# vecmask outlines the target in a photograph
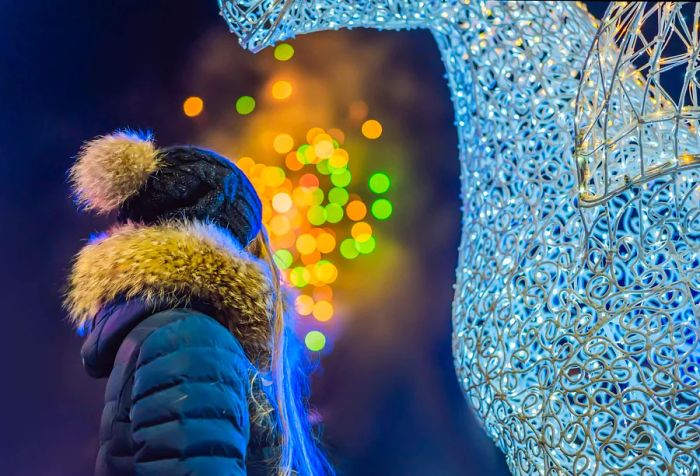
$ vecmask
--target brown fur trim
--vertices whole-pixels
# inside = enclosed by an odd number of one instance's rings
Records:
[[[147,226],[131,224],[121,225],[111,230],[106,238],[99,239],[85,246],[76,257],[70,277],[65,302],[71,321],[77,326],[82,326],[94,316],[103,305],[121,295],[127,298],[142,297],[148,302],[165,302],[174,307],[184,305],[194,298],[207,302],[219,313],[216,317],[223,321],[240,341],[253,363],[266,362],[269,356],[273,309],[273,285],[264,263],[243,250],[227,232],[212,224],[183,222],[171,222],[157,226]]]

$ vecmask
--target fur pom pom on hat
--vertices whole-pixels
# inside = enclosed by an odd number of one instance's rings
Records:
[[[123,131],[97,138],[84,144],[70,173],[70,178],[77,201],[83,208],[101,213],[117,212],[117,220],[122,223],[133,222],[154,225],[170,220],[211,222],[228,230],[244,247],[254,239],[262,227],[262,204],[252,184],[243,172],[229,160],[209,150],[192,146],[174,146],[157,149],[150,136]]]
[[[70,171],[70,178],[78,204],[87,209],[106,214],[115,210],[130,197],[136,194],[145,183],[150,175],[158,168],[157,150],[149,135],[144,136],[128,131],[119,131],[112,134],[100,137],[85,143],[79,153],[76,161]]]

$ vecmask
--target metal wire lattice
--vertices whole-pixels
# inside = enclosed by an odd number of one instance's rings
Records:
[[[276,27],[261,31],[255,49],[302,33],[356,26],[383,29],[427,28],[434,34],[446,68],[459,135],[463,209],[463,223],[453,307],[453,351],[460,384],[487,431],[505,453],[512,472],[519,475],[677,474],[700,475],[700,330],[697,319],[700,302],[700,208],[697,125],[698,8],[690,4],[615,3],[599,27],[580,2],[555,2],[294,0],[282,18],[272,11],[267,18]],[[674,98],[663,89],[663,74],[684,73],[682,94]],[[256,21],[242,15],[231,21],[233,32],[250,31]],[[688,51],[668,54],[674,34]],[[231,1],[223,1],[224,12],[234,12]]]

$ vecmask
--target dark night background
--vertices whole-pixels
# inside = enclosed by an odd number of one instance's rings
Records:
[[[59,3],[0,0],[0,191],[2,294],[0,429],[0,472],[13,475],[90,475],[95,453],[104,382],[93,381],[84,373],[79,358],[80,339],[69,327],[60,308],[60,293],[72,256],[90,233],[108,222],[76,212],[69,198],[64,174],[83,140],[125,125],[156,130],[162,143],[193,141],[192,122],[181,113],[181,100],[190,94],[186,73],[193,46],[211,29],[226,30],[214,0],[96,2],[84,0]],[[405,45],[405,53],[387,60],[385,68],[399,68],[420,81],[435,99],[428,120],[400,104],[388,104],[403,133],[412,137],[429,159],[415,166],[432,201],[426,205],[407,204],[401,232],[406,231],[406,246],[422,256],[423,290],[402,304],[390,303],[376,313],[394,325],[391,352],[365,353],[362,321],[346,326],[316,379],[314,400],[326,417],[325,443],[343,475],[508,475],[502,456],[478,426],[461,395],[453,369],[450,344],[450,310],[459,235],[458,173],[457,146],[450,101],[437,48],[427,31],[387,32],[359,31],[315,34],[303,39],[307,48],[329,35],[343,34],[359,43],[370,44],[386,34]],[[231,35],[228,47],[238,62],[249,58]],[[426,226],[438,206],[442,211],[440,228]],[[590,2],[591,11],[600,18],[608,2]]]

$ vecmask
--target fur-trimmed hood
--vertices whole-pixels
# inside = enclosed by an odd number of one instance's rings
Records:
[[[79,328],[90,328],[95,318],[105,306],[117,300],[138,300],[146,305],[159,308],[185,306],[193,302],[204,303],[213,310],[214,316],[229,328],[242,344],[251,362],[267,362],[269,355],[273,316],[274,287],[267,265],[243,249],[227,231],[210,223],[173,221],[157,226],[147,226],[132,224],[119,225],[104,235],[92,240],[77,254],[69,280],[65,303],[71,321]]]

